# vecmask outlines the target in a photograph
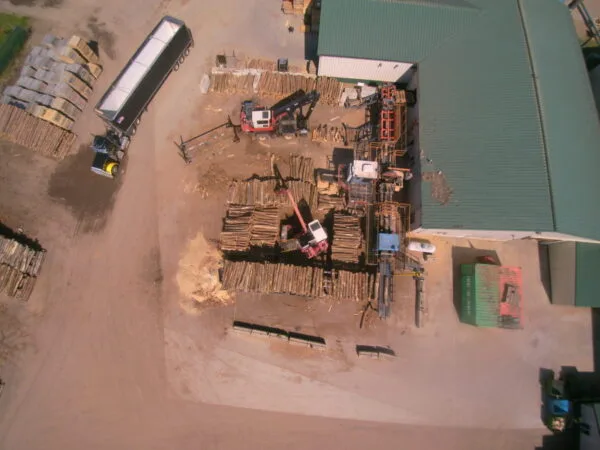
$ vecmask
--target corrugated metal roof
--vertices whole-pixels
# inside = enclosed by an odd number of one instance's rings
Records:
[[[318,55],[351,57],[404,62],[417,62],[454,35],[463,31],[469,24],[473,23],[480,12],[471,2],[459,0],[322,0],[318,46]]]
[[[498,266],[482,264],[463,264],[461,267],[462,288],[461,311],[461,322],[470,324],[481,327],[498,327],[498,322],[500,297],[499,288],[499,275]]]
[[[560,3],[544,0],[521,0],[521,8],[530,48],[532,62],[536,78],[542,121],[546,144],[550,183],[553,201],[556,230],[563,233],[600,240],[600,209],[597,204],[600,191],[600,178],[597,173],[600,168],[600,125],[587,71],[569,11]]]
[[[598,271],[600,267],[600,244],[584,243],[576,243],[576,255],[575,259],[576,263],[575,276],[575,305],[586,307],[600,307],[600,280],[598,276]]]
[[[516,2],[488,2],[486,13],[479,16],[478,24],[430,54],[419,66],[419,122],[423,172],[441,173],[451,193],[445,206],[431,194],[432,182],[423,182],[422,204],[422,226],[426,228],[454,228],[527,231],[551,231],[554,227],[542,137],[535,93],[521,20]]]

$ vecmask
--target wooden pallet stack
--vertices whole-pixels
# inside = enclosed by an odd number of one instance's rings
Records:
[[[18,298],[23,300],[27,300],[32,292],[43,262],[45,255],[45,251],[34,249],[13,239],[0,236],[0,293],[4,292],[9,296]]]
[[[338,300],[350,300],[358,302],[368,300],[373,298],[373,293],[376,292],[376,275],[361,272],[337,271],[337,277],[334,277],[332,285],[333,290],[332,297]]]
[[[223,228],[220,237],[220,247],[222,251],[247,251],[250,245],[250,232],[252,216],[254,211],[254,206],[236,205],[230,205],[223,223]]]
[[[288,197],[275,191],[277,183],[275,179],[267,179],[265,180],[255,179],[243,181],[235,181],[230,184],[227,200],[228,204],[251,205],[263,207],[276,206],[280,207],[291,206]],[[292,180],[287,182],[288,187],[292,193],[296,202],[304,199],[311,208],[316,207],[316,188],[314,184],[299,180]]]
[[[346,208],[346,203],[344,196],[324,194],[319,193],[318,196],[317,209],[320,211],[327,211],[332,210],[340,211]]]
[[[249,244],[252,246],[273,246],[278,240],[280,228],[280,219],[278,207],[268,207],[254,210],[251,222]]]
[[[345,132],[343,128],[335,126],[331,127],[326,124],[321,124],[314,128],[311,133],[311,137],[312,141],[317,142],[321,142],[344,143],[344,138]]]
[[[364,250],[363,243],[363,237],[360,224],[360,220],[358,217],[336,213],[333,219],[333,236],[331,257],[334,260],[350,263],[358,263]]]
[[[323,297],[323,268],[296,266],[281,264],[268,264],[243,261],[231,261],[227,260],[224,265],[222,282],[224,289],[257,293],[277,293],[313,297]]]
[[[310,182],[314,182],[314,164],[312,158],[306,157],[301,156],[296,154],[291,154],[289,159],[290,173],[291,178],[305,181]]]
[[[74,134],[33,116],[21,109],[12,105],[0,104],[0,138],[21,145],[45,156],[60,160],[70,153],[77,136]]]
[[[256,75],[252,74],[232,72],[223,72],[219,73],[212,73],[209,75],[210,85],[209,90],[210,92],[230,94],[239,93],[244,93],[248,94],[253,93],[254,87],[253,89]]]

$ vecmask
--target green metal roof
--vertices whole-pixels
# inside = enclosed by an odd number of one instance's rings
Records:
[[[417,62],[453,35],[460,32],[475,20],[480,11],[469,2],[458,0],[322,0],[318,44],[318,55],[338,56],[407,62]]]
[[[559,232],[600,241],[600,178],[595,173],[600,167],[600,129],[587,74],[569,11],[565,6],[554,0],[450,0],[444,1],[323,0],[318,53],[324,55],[417,62],[418,66],[419,141],[422,158],[422,171],[441,183],[446,197],[441,199],[434,181],[422,182],[421,226],[430,229],[467,229]]]
[[[500,297],[499,288],[499,275],[498,266],[485,264],[463,264],[461,267],[461,299],[460,318],[461,322],[481,327],[498,327],[498,322]]]
[[[575,261],[576,266],[575,277],[575,305],[585,307],[600,307],[600,279],[597,274],[600,269],[600,244],[586,243],[577,243]]]

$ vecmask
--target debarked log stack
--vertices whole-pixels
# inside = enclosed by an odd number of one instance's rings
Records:
[[[358,263],[360,257],[363,252],[363,237],[361,229],[360,219],[355,216],[347,215],[336,213],[333,219],[333,232],[332,251],[331,256],[333,260],[351,263]]]
[[[241,181],[235,181],[230,184],[227,200],[228,204],[249,205],[260,207],[281,206],[291,206],[288,196],[282,193],[276,192],[277,181],[273,178],[261,180],[256,178],[251,180]],[[316,206],[317,196],[315,184],[308,182],[297,180],[292,180],[287,182],[288,187],[297,203],[304,199],[311,209]]]
[[[23,300],[27,300],[31,294],[45,257],[45,251],[40,249],[34,249],[13,239],[0,236],[0,292],[5,292],[9,296],[18,298]]]

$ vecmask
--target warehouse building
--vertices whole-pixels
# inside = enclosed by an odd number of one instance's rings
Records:
[[[590,84],[569,10],[558,1],[538,0],[323,0],[318,41],[319,74],[347,80],[403,83],[417,92],[417,104],[409,112],[409,125],[412,129],[414,141],[409,151],[414,162],[411,201],[413,207],[412,228],[418,232],[497,239],[513,239],[531,236],[551,239],[600,241],[600,178],[596,175],[600,164],[600,129]]]

